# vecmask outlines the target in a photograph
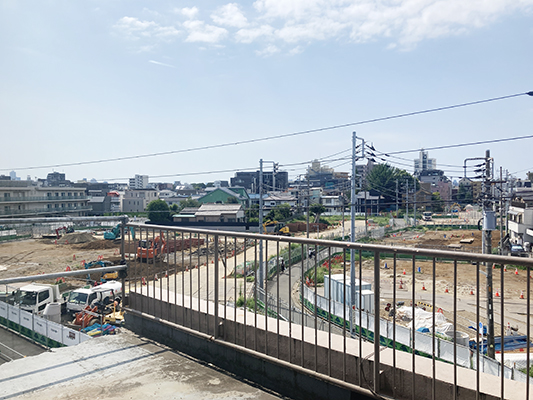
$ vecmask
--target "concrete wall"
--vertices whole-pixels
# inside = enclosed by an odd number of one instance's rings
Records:
[[[214,316],[131,292],[129,300],[130,313],[126,314],[126,322],[129,329],[185,353],[294,399],[359,399],[374,398],[368,388],[373,388],[373,344],[362,342],[361,375],[358,374],[359,361],[357,356],[359,341],[348,338],[346,355],[337,341],[333,346],[327,342],[327,332],[318,331],[316,347],[314,337],[310,337],[314,330],[309,329],[302,344],[299,325],[293,325],[291,337],[283,333],[285,325],[277,335],[276,319],[269,319],[267,331],[258,324],[256,329],[253,325],[253,315],[246,324],[233,321],[232,316],[225,319],[220,318],[216,330]],[[392,368],[393,353],[391,349],[386,348],[380,352],[381,362],[380,393],[399,399],[412,399],[414,389],[416,399],[431,399],[433,391],[432,360],[417,356],[415,377],[411,372],[412,354],[396,351],[396,368]],[[449,379],[434,380],[436,400],[445,400],[453,398],[453,365],[438,362],[439,374]],[[457,399],[476,399],[475,387],[476,377],[475,371],[461,368]],[[489,400],[499,398],[497,389],[494,385],[494,377],[481,376],[482,399]],[[510,380],[506,385],[507,390],[516,388]],[[335,336],[341,340],[343,336]]]

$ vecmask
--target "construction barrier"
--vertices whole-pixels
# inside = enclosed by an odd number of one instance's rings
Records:
[[[0,325],[4,326],[19,334],[45,346],[52,348],[77,345],[91,338],[90,336],[72,329],[66,327],[58,323],[54,322],[20,309],[19,307],[13,306],[0,301]]]

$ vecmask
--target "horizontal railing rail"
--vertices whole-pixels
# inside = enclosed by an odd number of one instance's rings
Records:
[[[520,365],[530,365],[530,276],[533,259],[427,248],[397,247],[388,245],[191,228],[127,223],[135,230],[136,239],[131,238],[127,229],[124,257],[129,265],[129,288],[133,299],[131,307],[141,313],[153,315],[211,335],[217,340],[223,340],[279,358],[329,377],[369,388],[375,392],[400,397],[422,395],[419,379],[427,378],[431,388],[428,398],[436,399],[442,384],[452,385],[452,398],[458,398],[459,388],[471,390],[474,397],[488,395],[498,398],[529,398],[529,380],[525,371],[508,366],[506,348],[522,349],[525,360]],[[218,328],[231,322],[243,324],[232,335]],[[490,347],[501,342],[494,350],[500,357],[499,361],[487,355],[482,340]],[[527,339],[520,343],[513,343],[511,324]],[[166,303],[179,306],[174,315],[166,314],[161,307]],[[479,327],[481,323],[489,332],[483,338],[467,326]],[[153,244],[143,253],[138,246],[138,240]],[[327,230],[319,233],[333,238],[342,234]],[[334,363],[335,350],[341,353],[341,364]],[[380,377],[384,368],[389,376],[386,384]],[[258,330],[274,335],[271,342]],[[485,276],[490,272],[493,276],[490,284]],[[510,312],[507,303],[520,310]],[[407,375],[399,372],[407,364]],[[355,360],[355,373],[349,360]],[[368,358],[373,361],[370,368],[366,363]]]

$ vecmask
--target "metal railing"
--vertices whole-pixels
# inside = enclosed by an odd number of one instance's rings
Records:
[[[154,243],[153,248],[142,254],[126,228],[124,256],[129,266],[128,280],[131,309],[211,336],[217,340],[258,352],[352,387],[365,388],[375,395],[387,394],[397,398],[441,398],[436,394],[450,386],[452,399],[459,399],[459,391],[471,391],[473,398],[529,398],[530,382],[525,373],[505,367],[506,347],[517,346],[507,334],[511,323],[523,337],[524,365],[530,366],[530,278],[533,259],[436,250],[289,237],[127,223],[135,229],[136,239]],[[494,336],[487,343],[502,341],[498,350],[500,362],[485,356],[482,337],[465,325],[477,328],[489,318],[486,306],[490,297],[494,303]],[[493,268],[494,282],[486,284],[485,268]],[[324,274],[329,278],[327,288],[320,283]],[[256,281],[256,275],[269,277],[263,282]],[[350,285],[357,289],[355,299],[351,296]],[[420,332],[419,326],[425,322],[427,333]],[[371,284],[372,290],[362,288],[365,281]],[[425,319],[421,319],[422,307],[426,308]],[[257,270],[261,266],[265,269],[261,275]]]

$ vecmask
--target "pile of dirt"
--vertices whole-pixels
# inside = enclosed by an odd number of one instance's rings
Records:
[[[96,240],[91,233],[85,232],[73,232],[75,233],[70,233],[63,236],[59,239],[57,240],[57,244],[74,244],[85,243],[90,242]]]
[[[115,244],[113,240],[104,240],[96,239],[92,238],[95,239],[91,241],[78,246],[79,249],[88,250],[96,250],[109,249],[120,248],[120,243],[116,243]]]

